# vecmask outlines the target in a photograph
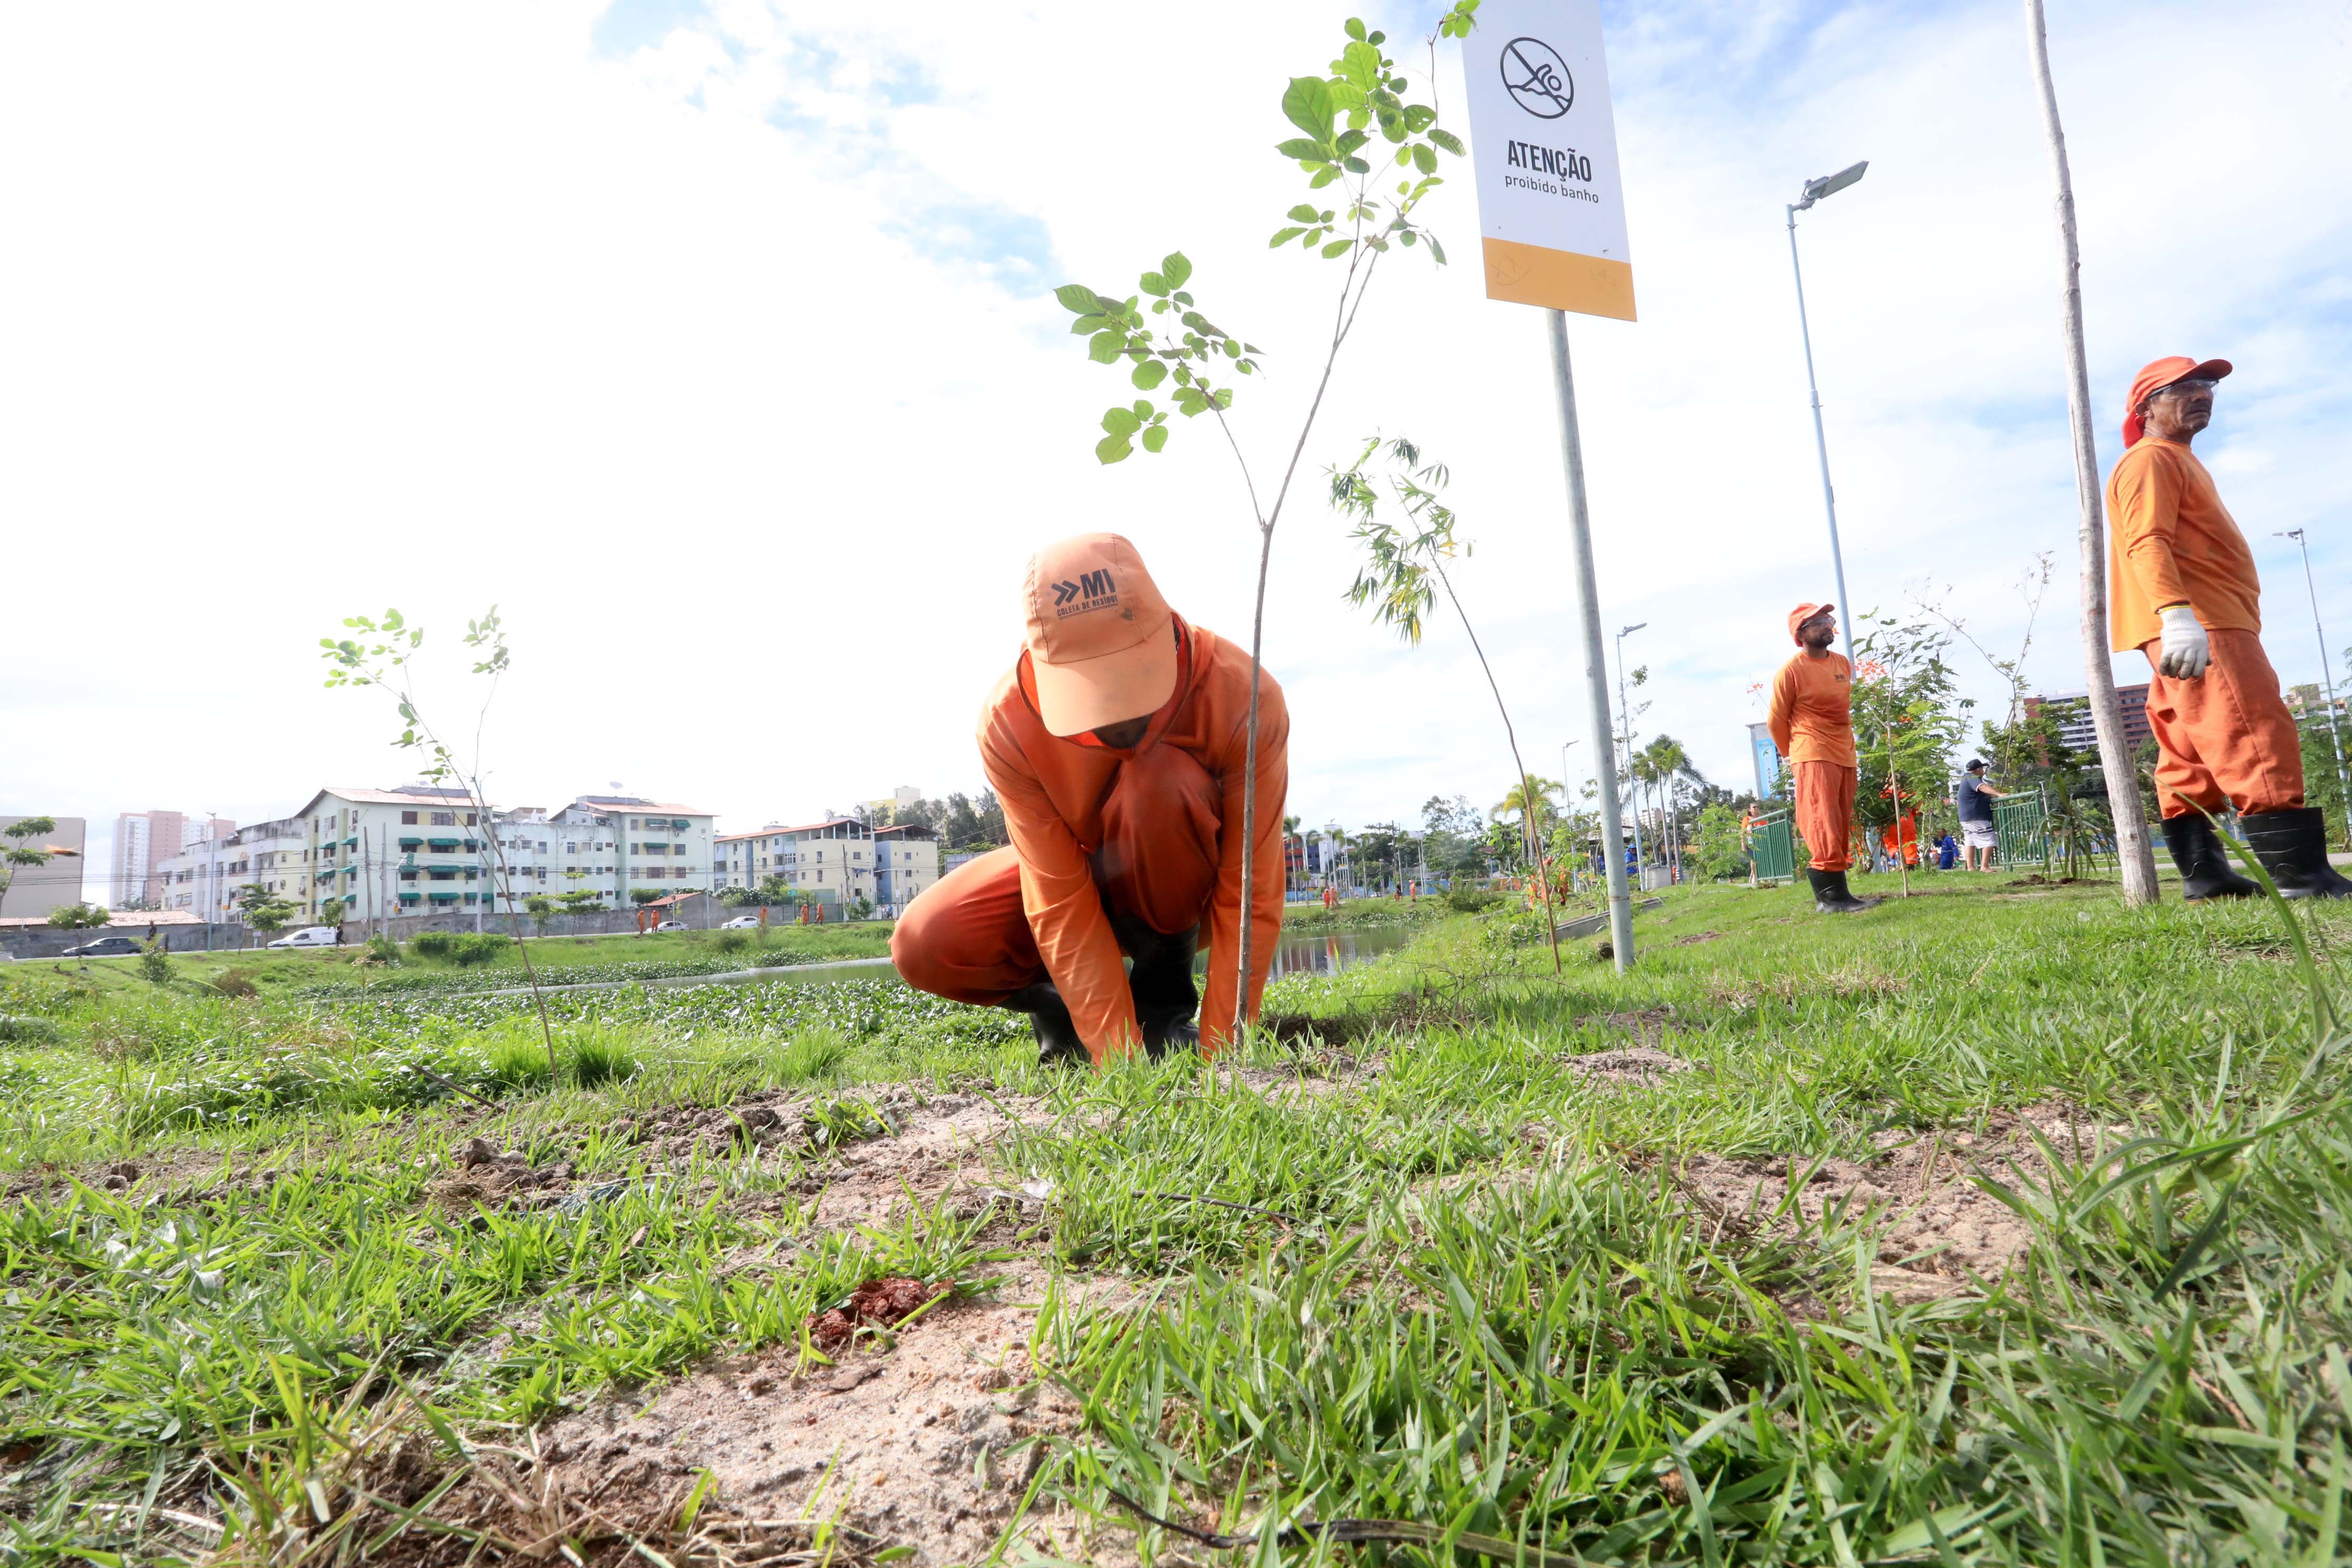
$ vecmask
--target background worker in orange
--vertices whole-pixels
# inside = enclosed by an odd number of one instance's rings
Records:
[[[2233,873],[2204,813],[2237,808],[2249,847],[2287,898],[2346,897],[2352,886],[2328,864],[2323,813],[2305,805],[2299,736],[2260,641],[2260,584],[2251,552],[2190,442],[2211,420],[2216,383],[2233,369],[2228,361],[2172,356],[2144,366],[2131,385],[2123,429],[2127,448],[2111,473],[2105,495],[2111,524],[2110,587],[2113,648],[2142,650],[2153,669],[2146,710],[2160,752],[2155,779],[2164,833],[2188,899],[2246,896],[2258,890],[2252,881]]]
[[[916,988],[966,1003],[1001,1005],[1030,1015],[1044,1061],[1194,1047],[1214,1053],[1234,1019],[1242,913],[1242,820],[1252,661],[1245,650],[1171,614],[1129,541],[1097,532],[1049,544],[1031,560],[1025,584],[1027,632],[1024,652],[987,700],[977,731],[984,771],[1003,806],[1012,844],[958,868],[916,899],[892,935],[892,955],[902,976]],[[1248,1016],[1254,1020],[1281,926],[1285,880],[1282,827],[1286,784],[1287,712],[1279,686],[1260,673]],[[1205,1004],[1196,1028],[1193,962],[1200,926],[1206,923],[1210,953]]]
[[[1787,761],[1794,785],[1796,824],[1811,855],[1808,874],[1821,913],[1845,913],[1870,909],[1879,900],[1856,899],[1846,886],[1858,762],[1851,719],[1851,667],[1845,657],[1831,650],[1836,629],[1832,605],[1801,604],[1790,613],[1787,626],[1800,650],[1775,677],[1767,724],[1779,753]]]

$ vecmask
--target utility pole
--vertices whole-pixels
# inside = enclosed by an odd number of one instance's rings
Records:
[[[1806,182],[1801,201],[1785,206],[1809,391],[1839,606],[1852,624],[1858,611],[1849,599],[1845,584],[1822,413],[1803,294],[1794,218],[1795,212],[1811,208],[1818,200],[1858,182],[1868,167],[1866,159],[1836,174]]]
[[[2347,847],[2352,847],[2352,775],[2347,775],[2345,752],[2341,737],[2327,646],[2321,623],[2305,530],[2300,527],[2280,532],[2278,536],[2294,539],[2301,550],[2325,686],[2330,737],[2346,812]]]
[[[1620,724],[1624,744],[1623,765],[1629,785],[1635,786],[1635,808],[1632,823],[1634,845],[1634,861],[1637,876],[1645,858],[1640,817],[1641,814],[1639,786],[1633,776],[1633,736],[1630,727],[1630,716],[1622,645],[1625,637],[1647,626],[1645,622],[1622,627],[1616,637],[1616,646],[1620,689]],[[1622,843],[1607,846],[1612,863],[1622,858]],[[1616,754],[1612,745],[1612,768]]]

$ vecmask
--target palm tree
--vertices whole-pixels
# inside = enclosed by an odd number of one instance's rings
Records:
[[[1294,889],[1293,878],[1290,868],[1290,847],[1303,819],[1297,815],[1287,815],[1283,818],[1282,826],[1284,847],[1286,894]]]
[[[1684,781],[1702,790],[1711,787],[1692,764],[1684,746],[1671,737],[1661,734],[1636,753],[1632,766],[1636,777],[1655,791],[1660,803],[1662,835],[1667,844],[1670,857],[1678,864],[1678,838],[1675,823],[1677,808],[1675,785]]]
[[[1522,845],[1528,861],[1532,864],[1538,858],[1536,847],[1540,835],[1548,834],[1554,797],[1564,795],[1563,784],[1534,775],[1526,775],[1520,784],[1513,787],[1493,809],[1495,817],[1515,816],[1520,826]]]

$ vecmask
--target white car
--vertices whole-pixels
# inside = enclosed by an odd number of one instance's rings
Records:
[[[683,922],[674,920],[665,920],[654,924],[650,929],[655,931],[672,931],[688,930],[688,928]]]
[[[337,929],[330,926],[314,926],[292,931],[267,944],[269,948],[294,948],[328,947],[337,945]]]
[[[723,923],[719,929],[752,929],[758,927],[762,923],[757,915],[743,915],[732,919]]]

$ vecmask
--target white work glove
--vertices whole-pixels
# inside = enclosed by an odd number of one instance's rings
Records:
[[[2191,679],[2200,679],[2210,658],[2209,637],[2188,605],[2178,605],[2161,610],[2161,647],[2158,664],[2158,671],[2170,678]]]

